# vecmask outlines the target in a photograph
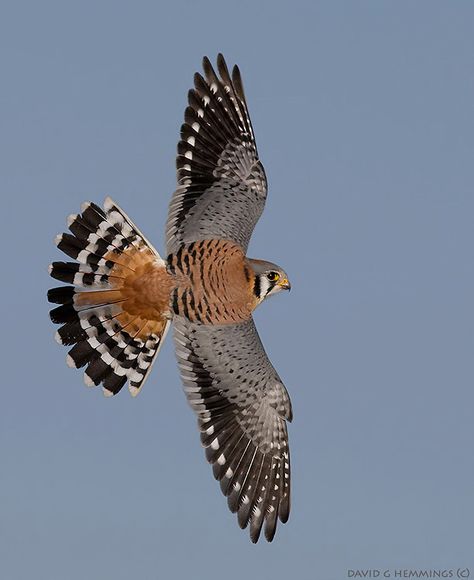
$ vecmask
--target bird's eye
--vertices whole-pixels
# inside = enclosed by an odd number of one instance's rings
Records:
[[[273,282],[277,281],[280,277],[280,275],[276,272],[272,271],[267,274],[267,279],[272,282]]]

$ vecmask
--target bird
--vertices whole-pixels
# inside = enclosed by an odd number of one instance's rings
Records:
[[[67,355],[68,367],[83,368],[85,385],[100,386],[106,396],[116,395],[127,382],[132,397],[140,392],[172,324],[174,331],[175,352],[186,398],[195,413],[206,457],[241,528],[249,527],[251,541],[257,543],[263,528],[266,541],[274,540],[278,520],[286,524],[290,511],[290,462],[287,425],[293,418],[289,393],[269,359],[260,340],[252,315],[255,308],[269,297],[291,288],[286,271],[274,263],[246,257],[251,234],[263,211],[267,195],[267,178],[258,154],[239,67],[229,70],[221,53],[217,58],[217,73],[207,56],[202,60],[203,74],[195,72],[177,148],[177,188],[171,198],[166,226],[166,258],[162,257],[117,203],[107,196],[102,206],[90,201],[82,204],[80,212],[67,218],[68,232],[55,237],[57,248],[75,261],[54,261],[48,269],[53,278],[67,284],[48,290],[48,301],[56,305],[50,312],[51,322],[60,325],[55,336],[58,343],[71,347]]]

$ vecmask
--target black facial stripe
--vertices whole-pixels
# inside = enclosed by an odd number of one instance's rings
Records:
[[[255,277],[255,278],[253,291],[255,296],[259,299],[260,298],[261,286],[260,278],[257,274]]]

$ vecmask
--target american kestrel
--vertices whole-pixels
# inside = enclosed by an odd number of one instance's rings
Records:
[[[231,76],[222,55],[217,56],[217,75],[207,57],[203,61],[204,77],[196,73],[178,145],[177,166],[177,188],[171,200],[166,228],[167,259],[163,259],[118,205],[106,197],[103,207],[87,201],[78,215],[71,215],[67,221],[70,232],[57,236],[57,247],[77,262],[55,262],[49,267],[52,278],[71,284],[49,290],[49,301],[60,305],[49,312],[53,322],[61,325],[55,336],[59,343],[72,346],[66,359],[69,367],[85,367],[84,379],[87,386],[101,385],[106,396],[116,395],[126,382],[133,397],[140,391],[173,322],[176,354],[187,399],[197,416],[203,447],[232,512],[237,512],[239,526],[250,526],[251,541],[257,542],[263,525],[266,539],[272,542],[278,521],[287,522],[290,509],[290,464],[286,421],[293,419],[289,393],[266,355],[252,318],[252,311],[266,298],[291,287],[284,269],[269,262],[245,257],[252,232],[263,210],[267,194],[267,181],[258,155],[238,66],[233,67]]]

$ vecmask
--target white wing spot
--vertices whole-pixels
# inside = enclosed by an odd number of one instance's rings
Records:
[[[91,387],[95,386],[95,384],[93,380],[85,373],[84,374],[84,382],[86,386]]]
[[[72,368],[76,368],[76,365],[72,357],[68,354],[66,357],[66,362],[68,367]]]
[[[211,448],[215,450],[219,448],[219,442],[217,437],[212,441],[211,446]]]
[[[231,468],[227,468],[229,469],[227,470],[225,475],[229,480],[232,477],[234,472],[233,471]]]
[[[223,465],[224,464],[226,460],[224,455],[222,454],[221,454],[218,459],[217,461],[219,465]]]
[[[193,136],[191,136],[187,138],[187,143],[191,145],[192,146],[196,145],[195,144],[195,137]]]
[[[70,214],[67,218],[66,222],[68,227],[77,219],[78,215],[76,214]]]

